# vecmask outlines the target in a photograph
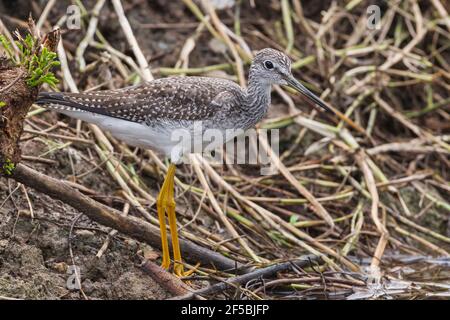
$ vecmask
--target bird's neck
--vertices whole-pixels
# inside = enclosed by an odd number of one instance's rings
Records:
[[[248,111],[257,114],[261,119],[267,111],[270,104],[271,96],[271,84],[266,80],[258,76],[256,72],[251,66],[248,79],[248,85],[246,97],[246,106],[248,109]]]

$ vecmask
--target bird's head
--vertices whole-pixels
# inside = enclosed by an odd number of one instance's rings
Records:
[[[265,81],[270,84],[287,85],[293,88],[324,109],[331,112],[331,109],[323,101],[304,86],[292,75],[291,68],[291,60],[287,55],[280,51],[270,48],[266,48],[259,51],[255,56],[252,63],[252,67],[254,76],[257,76],[259,81]]]

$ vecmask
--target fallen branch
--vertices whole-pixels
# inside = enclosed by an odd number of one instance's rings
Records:
[[[143,271],[145,272],[162,287],[172,294],[175,295],[183,295],[189,293],[189,287],[179,278],[168,272],[162,268],[158,265],[148,260],[143,262],[142,267]]]
[[[211,286],[188,293],[181,296],[174,297],[170,300],[181,300],[192,299],[200,295],[212,294],[224,291],[225,290],[236,287],[236,285],[240,285],[261,277],[266,277],[274,274],[278,272],[284,271],[294,266],[301,268],[314,265],[315,264],[320,263],[321,259],[320,257],[312,255],[307,255],[295,260],[285,262],[256,270],[243,275],[231,278],[223,282],[218,283]]]

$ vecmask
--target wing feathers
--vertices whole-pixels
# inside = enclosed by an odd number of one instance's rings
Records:
[[[48,104],[50,108],[57,109],[78,110],[90,112],[140,123],[163,120],[185,121],[193,121],[210,119],[222,111],[220,107],[232,105],[239,109],[241,103],[237,97],[241,97],[241,88],[233,82],[224,79],[197,77],[179,77],[177,78],[165,78],[143,83],[137,86],[114,90],[79,93],[55,93],[41,92],[36,103],[43,105]]]

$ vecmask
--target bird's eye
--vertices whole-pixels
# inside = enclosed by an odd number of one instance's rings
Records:
[[[274,66],[272,62],[268,60],[264,62],[264,64],[265,68],[270,70],[274,68]]]

